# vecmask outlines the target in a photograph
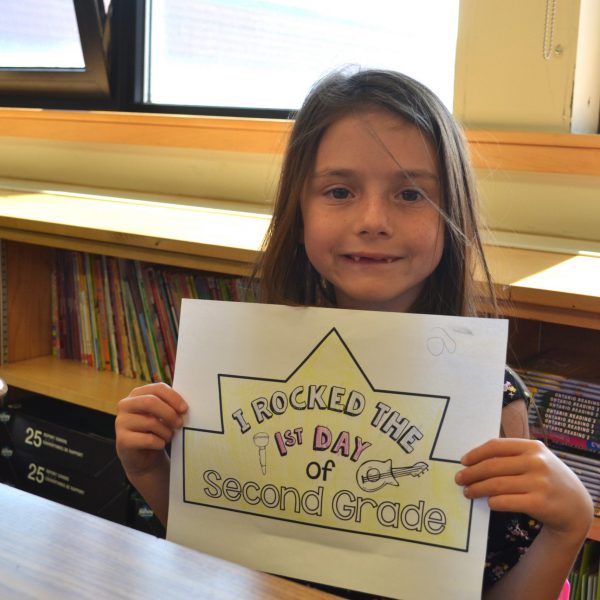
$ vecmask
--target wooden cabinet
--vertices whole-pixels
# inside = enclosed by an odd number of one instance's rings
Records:
[[[267,215],[209,210],[188,206],[167,206],[150,202],[136,202],[82,198],[42,194],[31,195],[0,191],[0,238],[5,240],[6,287],[4,296],[8,317],[5,339],[7,343],[7,362],[0,369],[0,375],[9,384],[114,415],[117,401],[140,382],[109,372],[101,372],[73,361],[56,359],[51,354],[51,299],[50,280],[52,247],[77,250],[170,265],[238,275],[249,273],[269,221]],[[577,349],[600,356],[600,256],[578,256],[490,246],[486,250],[500,299],[500,306],[504,315],[511,318],[510,360],[517,363],[551,344],[567,353]],[[596,523],[591,535],[600,540],[600,523]]]

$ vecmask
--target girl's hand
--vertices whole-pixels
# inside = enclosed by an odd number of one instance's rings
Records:
[[[542,522],[546,531],[572,538],[584,539],[591,525],[593,516],[593,503],[587,491],[575,474],[542,443],[535,440],[512,438],[492,439],[465,454],[460,461],[467,467],[456,473],[455,482],[464,486],[464,495],[469,498],[488,497],[488,504],[492,510],[524,513]]]
[[[117,408],[117,415],[115,423],[117,453],[126,472],[130,478],[144,476],[158,467],[165,457],[165,446],[171,439],[175,431],[183,425],[182,415],[187,411],[187,405],[181,396],[165,383],[153,383],[133,389],[127,397],[119,401]]]

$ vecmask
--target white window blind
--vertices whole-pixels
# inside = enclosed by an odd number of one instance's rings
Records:
[[[72,0],[0,0],[0,67],[9,68],[50,68],[83,69],[85,65],[81,47],[74,7]]]
[[[312,84],[329,71],[349,64],[402,71],[431,87],[442,99],[448,107],[452,108],[456,41],[458,22],[458,0],[362,0],[148,0],[147,58],[145,99],[148,103],[253,108],[290,109],[298,108]]]

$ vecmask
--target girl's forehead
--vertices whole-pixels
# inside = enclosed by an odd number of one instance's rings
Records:
[[[415,130],[420,132],[416,125],[411,122],[401,115],[392,112],[386,109],[377,107],[367,107],[341,115],[329,125],[325,131],[324,136],[336,132],[347,130],[354,130],[361,132],[369,131],[375,133],[386,131],[393,133],[406,133]],[[427,137],[425,133],[421,136]]]
[[[384,109],[376,108],[369,108],[359,111],[345,114],[336,120],[325,130],[318,148],[315,167],[323,166],[321,164],[346,158],[362,161],[364,156],[374,154],[390,158],[395,162],[416,163],[410,166],[426,167],[437,171],[437,160],[434,145],[427,134],[403,117]]]

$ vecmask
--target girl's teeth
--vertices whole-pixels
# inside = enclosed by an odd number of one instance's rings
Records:
[[[381,259],[370,259],[376,261],[374,260],[384,261],[389,264],[390,263],[391,263],[395,260],[392,258],[385,258]],[[357,256],[353,256],[351,257],[354,262],[357,263],[361,261],[361,257]]]

